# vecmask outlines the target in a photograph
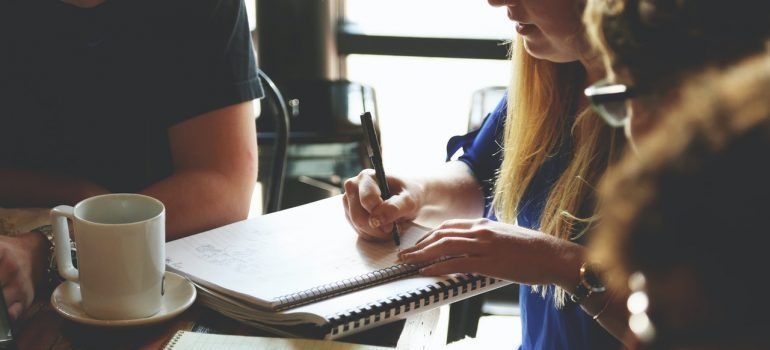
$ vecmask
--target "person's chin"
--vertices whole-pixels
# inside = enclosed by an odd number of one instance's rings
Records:
[[[576,59],[570,55],[560,53],[553,49],[553,47],[547,42],[542,40],[532,39],[525,37],[524,40],[524,45],[525,49],[532,57],[556,63],[566,63],[575,61]]]

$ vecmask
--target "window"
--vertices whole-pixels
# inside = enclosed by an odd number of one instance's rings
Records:
[[[514,32],[514,24],[506,19],[505,9],[492,7],[483,1],[455,0],[391,0],[383,1],[361,0],[347,0],[345,6],[346,20],[353,23],[363,34],[448,38],[498,39],[502,40],[510,39]]]
[[[509,64],[506,58],[507,46],[503,45],[514,33],[513,23],[508,21],[504,9],[492,7],[481,1],[453,0],[347,0],[345,4],[346,16],[339,43],[341,54],[346,55],[345,63],[347,79],[374,87],[377,94],[385,166],[394,172],[403,173],[417,172],[444,162],[446,141],[450,136],[466,133],[473,91],[492,86],[507,86],[511,78]]]
[[[383,161],[388,169],[400,173],[418,171],[444,162],[446,141],[452,136],[466,133],[473,91],[489,86],[505,86],[510,79],[508,60],[489,60],[367,55],[351,55],[347,57],[348,79],[374,87],[376,91],[383,149]]]

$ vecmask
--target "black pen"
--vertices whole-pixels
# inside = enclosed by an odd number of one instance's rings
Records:
[[[361,122],[367,142],[367,152],[374,169],[377,180],[381,193],[381,198],[385,200],[389,199],[391,196],[387,182],[386,177],[382,163],[382,158],[378,138],[375,131],[374,126],[370,112],[366,112],[360,115]],[[399,231],[397,225],[394,223],[391,235],[396,246],[400,245]]]

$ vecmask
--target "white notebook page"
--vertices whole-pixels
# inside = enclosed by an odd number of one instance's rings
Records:
[[[208,334],[183,331],[179,331],[163,350],[220,350],[218,349],[237,350],[268,349],[275,350],[294,350],[305,349],[328,350],[384,350],[390,348],[339,342],[302,339],[293,339],[262,337],[255,337],[228,335]]]
[[[389,267],[397,264],[397,248],[393,242],[372,243],[359,239],[345,218],[341,197],[337,196],[298,207],[240,222],[167,243],[166,252],[168,269],[187,275],[195,282],[227,294],[234,295],[266,308],[272,308],[279,297]],[[411,224],[403,227],[401,247],[411,247],[428,229]]]

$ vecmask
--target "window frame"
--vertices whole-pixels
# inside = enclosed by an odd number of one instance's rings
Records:
[[[345,55],[354,54],[385,55],[427,57],[457,58],[472,59],[507,59],[508,51],[507,45],[503,45],[504,41],[496,39],[456,38],[416,37],[389,35],[379,35],[365,34],[356,30],[355,24],[343,21],[338,27],[337,34],[337,52],[343,59]]]

